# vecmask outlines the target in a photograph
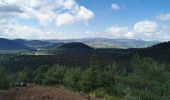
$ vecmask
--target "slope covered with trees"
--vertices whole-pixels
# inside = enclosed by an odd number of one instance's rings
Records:
[[[170,73],[169,66],[168,62],[164,59],[158,57],[164,56],[168,58],[169,50],[169,42],[160,44],[153,46],[149,48],[139,49],[131,49],[127,50],[115,49],[105,49],[96,50],[88,48],[93,51],[90,55],[80,56],[77,52],[66,56],[61,53],[60,55],[45,55],[41,56],[31,55],[3,55],[0,57],[1,65],[3,66],[0,70],[0,89],[6,89],[10,87],[14,87],[27,84],[31,83],[35,83],[44,86],[54,86],[63,87],[70,90],[75,91],[83,92],[87,94],[92,95],[97,97],[106,98],[106,100],[166,100],[170,100]],[[159,58],[155,58],[157,53],[161,55],[156,56]],[[70,48],[74,48],[74,46],[67,46]],[[56,59],[61,61],[56,62]],[[71,60],[67,63],[66,60]],[[87,57],[85,61],[84,56]],[[130,72],[128,68],[131,68]],[[62,64],[61,62],[62,58]]]
[[[137,50],[138,54],[140,54],[142,56],[147,57],[151,57],[156,60],[160,62],[164,62],[169,63],[170,61],[170,51],[169,53],[170,49],[170,40],[169,42],[165,42],[151,46],[151,47],[140,49]]]
[[[123,99],[134,100],[138,99],[143,100],[162,100],[160,99],[166,100],[170,99],[170,85],[169,87],[170,82],[169,79],[170,73],[165,67],[166,65],[153,60],[152,58],[145,58],[141,57],[138,55],[134,55],[134,56],[131,63],[132,64],[133,72],[129,72],[124,68],[126,67],[122,66],[115,62],[111,65],[109,66],[105,66],[105,68],[102,68],[99,61],[95,55],[93,55],[90,61],[90,63],[89,67],[85,69],[81,69],[80,67],[68,67],[61,65],[56,65],[50,66],[48,65],[42,66],[35,70],[29,69],[31,68],[25,67],[24,69],[10,75],[13,78],[9,78],[9,75],[2,68],[1,71],[2,72],[0,75],[2,81],[0,81],[0,87],[1,89],[5,89],[9,87],[18,86],[22,83],[22,84],[26,84],[34,82],[34,83],[43,85],[52,86],[63,86],[68,89],[75,91],[82,91],[85,93],[90,94],[97,97],[105,98],[108,100],[119,100]]]

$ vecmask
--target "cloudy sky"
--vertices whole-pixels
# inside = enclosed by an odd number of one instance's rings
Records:
[[[170,40],[170,0],[0,0],[0,38],[13,38],[36,39],[57,39],[80,38],[91,38],[95,37],[108,38],[120,38],[133,39],[156,40],[160,40],[165,41]]]

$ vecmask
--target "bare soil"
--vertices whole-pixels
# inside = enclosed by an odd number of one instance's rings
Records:
[[[93,97],[83,94],[75,92],[68,91],[66,90],[53,87],[47,87],[36,86],[32,87],[25,87],[15,88],[8,90],[4,91],[0,91],[0,100],[101,100],[103,99]]]

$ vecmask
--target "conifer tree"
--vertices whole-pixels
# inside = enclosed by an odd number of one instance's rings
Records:
[[[84,74],[82,86],[83,86],[84,91],[92,91],[100,87],[102,83],[101,78],[101,70],[100,72],[101,69],[99,65],[98,61],[95,54],[93,54],[93,55],[90,62],[90,66]]]

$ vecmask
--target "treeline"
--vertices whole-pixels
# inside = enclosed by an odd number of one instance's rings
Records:
[[[94,54],[92,58],[91,59],[90,64],[88,68],[86,69],[82,69],[79,67],[67,67],[60,65],[54,65],[52,66],[44,65],[35,70],[33,70],[28,67],[27,67],[23,70],[11,75],[8,74],[5,70],[1,68],[0,71],[0,88],[2,89],[6,89],[10,87],[18,85],[22,82],[24,84],[31,83],[35,83],[40,85],[49,86],[63,86],[68,89],[75,91],[79,91],[93,95],[97,97],[100,97],[105,98],[108,100],[164,100],[169,100],[170,98],[170,72],[166,69],[166,65],[162,63],[159,63],[150,58],[143,58],[136,54],[131,61],[131,65],[133,69],[133,71],[132,72],[128,72],[125,68],[127,68],[125,66],[121,66],[115,62],[111,65],[104,68],[100,66],[100,62],[99,62]]]

